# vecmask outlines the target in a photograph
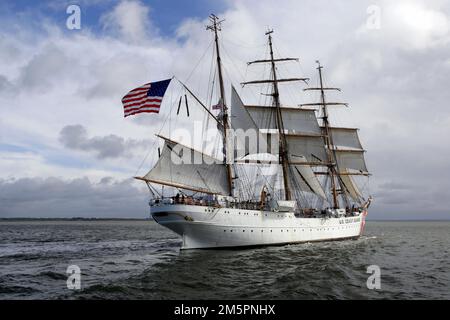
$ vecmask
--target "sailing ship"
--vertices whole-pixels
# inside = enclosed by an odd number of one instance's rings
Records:
[[[327,101],[326,92],[341,89],[324,86],[323,67],[317,60],[319,86],[307,87],[304,91],[314,91],[320,94],[320,101],[291,107],[285,106],[280,102],[279,84],[296,81],[307,82],[309,78],[279,78],[276,64],[299,59],[274,57],[272,30],[267,31],[269,58],[252,61],[247,64],[267,64],[270,68],[270,78],[243,82],[241,86],[254,85],[265,85],[270,87],[270,105],[245,105],[234,87],[231,88],[231,103],[227,105],[219,42],[222,20],[211,14],[208,29],[213,32],[215,48],[215,68],[217,72],[220,97],[218,105],[209,108],[183,83],[185,90],[217,125],[222,152],[220,158],[158,134],[164,144],[155,165],[145,176],[134,177],[146,183],[151,193],[150,214],[156,222],[181,236],[183,249],[219,248],[261,246],[350,239],[356,239],[362,235],[371,197],[364,198],[356,179],[369,177],[357,128],[338,127],[331,125],[329,107],[347,104]],[[172,190],[173,194],[164,196],[164,186]],[[256,143],[249,140],[249,132],[253,134]],[[214,115],[211,109],[220,109],[219,115]],[[260,173],[272,167],[272,174]],[[180,96],[177,114],[181,104]]]

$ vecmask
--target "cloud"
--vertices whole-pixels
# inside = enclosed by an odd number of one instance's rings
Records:
[[[77,61],[69,58],[62,49],[53,43],[49,43],[24,66],[18,84],[24,89],[30,90],[31,89],[41,89],[41,92],[47,88],[60,85],[62,80],[66,80],[70,74],[66,72],[60,72],[69,66],[74,69],[78,68]]]
[[[121,1],[112,11],[103,15],[100,19],[104,29],[114,32],[120,35],[121,38],[128,42],[137,43],[143,43],[148,37],[149,33],[155,34],[155,28],[152,26],[148,16],[150,8],[139,1]]]
[[[396,2],[388,5],[387,16],[390,26],[395,32],[395,37],[401,45],[406,45],[410,50],[419,49],[423,49],[448,44],[450,40],[450,23],[445,13],[429,7],[427,2],[396,1]],[[403,35],[408,33],[415,36],[409,37],[403,37]]]
[[[98,183],[93,183],[87,177],[65,180],[55,177],[50,178],[28,178],[4,180],[0,178],[0,200],[2,204],[0,211],[0,218],[23,217],[91,217],[114,218],[121,217],[148,218],[148,207],[146,203],[148,192],[140,184],[132,179],[116,180],[110,177],[105,177]]]
[[[60,142],[66,147],[70,149],[86,151],[87,152],[94,152],[99,159],[130,156],[135,148],[149,148],[151,143],[148,141],[140,141],[132,139],[125,140],[124,138],[114,135],[109,135],[101,137],[95,136],[97,137],[88,138],[87,131],[82,125],[68,125],[61,129],[59,137]]]
[[[7,79],[7,78],[1,75],[0,76],[0,92],[4,91],[5,92],[6,92],[12,89],[12,85],[11,84]]]

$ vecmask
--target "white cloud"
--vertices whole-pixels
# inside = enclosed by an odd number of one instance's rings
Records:
[[[412,49],[424,49],[436,46],[449,44],[450,38],[449,32],[450,28],[449,17],[443,12],[428,7],[430,2],[395,1],[387,4],[386,12],[387,28],[391,29],[395,37],[401,44],[409,46]]]
[[[150,8],[138,1],[129,1],[122,1],[110,12],[105,14],[101,17],[101,21],[105,29],[118,32],[124,40],[137,44],[144,43],[149,34],[156,34],[155,29],[148,18]]]

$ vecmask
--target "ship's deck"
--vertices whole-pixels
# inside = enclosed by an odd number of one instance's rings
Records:
[[[243,201],[231,201],[221,202],[216,199],[212,199],[198,198],[190,196],[174,196],[172,197],[156,198],[151,200],[149,203],[150,207],[164,205],[178,205],[180,204],[198,206],[206,206],[216,208],[229,208],[236,209],[251,210],[274,211],[268,202],[255,201],[251,200]],[[327,215],[327,209],[319,210],[315,208],[297,208],[293,211],[297,216],[308,217],[316,217],[319,215]],[[363,208],[357,207],[345,209],[345,217],[357,216],[362,212]]]

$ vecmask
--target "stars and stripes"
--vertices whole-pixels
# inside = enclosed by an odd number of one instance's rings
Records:
[[[160,106],[162,102],[163,97],[171,79],[161,81],[149,83],[142,86],[132,90],[126,95],[122,99],[124,110],[124,117],[140,113],[159,113]]]

